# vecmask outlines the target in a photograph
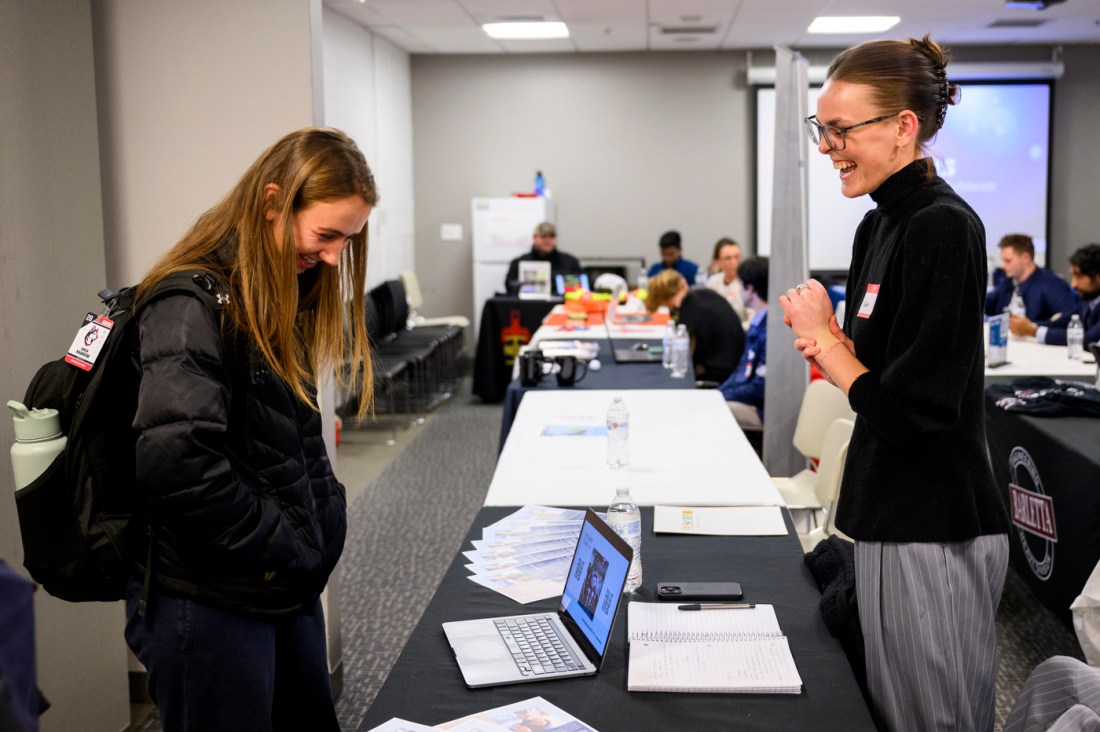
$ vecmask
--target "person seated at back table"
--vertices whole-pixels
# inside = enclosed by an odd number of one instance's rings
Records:
[[[1067,327],[1072,315],[1078,314],[1084,329],[1084,345],[1100,341],[1100,244],[1091,243],[1079,249],[1069,258],[1071,274],[1071,285],[1080,299],[1075,307],[1050,319],[1036,322],[1021,316],[1011,316],[1010,329],[1013,334],[1025,336],[1034,335],[1039,343],[1051,345],[1067,345]]]
[[[762,427],[766,368],[767,305],[769,262],[768,257],[752,257],[740,264],[737,274],[743,286],[744,304],[755,312],[747,333],[744,351],[739,364],[727,380],[718,387],[723,395],[735,419],[742,428],[758,429]]]
[[[985,315],[999,315],[1009,306],[1014,290],[1018,288],[1025,305],[1027,319],[1034,321],[1048,320],[1061,313],[1068,313],[1076,306],[1077,300],[1071,287],[1048,269],[1039,267],[1034,263],[1035,248],[1031,237],[1021,234],[1009,234],[1001,239],[998,245],[1001,251],[1002,266],[1006,277],[986,295]]]
[[[661,261],[653,264],[648,271],[647,276],[651,279],[663,271],[671,269],[680,273],[690,286],[695,283],[699,268],[697,264],[682,257],[681,236],[678,231],[672,230],[666,232],[660,237],[659,244]]]
[[[695,379],[720,383],[727,379],[740,360],[745,344],[745,334],[737,315],[722,296],[711,290],[703,288],[690,289],[684,277],[675,270],[664,270],[649,281],[645,302],[647,310],[652,313],[662,306],[678,312],[677,322],[685,325],[691,341],[690,349],[694,366]]]
[[[714,273],[709,276],[705,283],[705,287],[723,295],[737,313],[740,320],[744,322],[751,316],[746,312],[742,281],[738,275],[738,269],[741,263],[741,248],[737,242],[724,236],[715,245],[711,268]]]
[[[519,290],[519,262],[527,261],[549,262],[551,266],[551,283],[559,275],[579,275],[583,272],[578,259],[557,249],[556,229],[554,223],[542,222],[534,230],[531,251],[514,259],[510,263],[505,282],[508,294],[515,295]]]

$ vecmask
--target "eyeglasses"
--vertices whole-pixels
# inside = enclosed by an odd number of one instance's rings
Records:
[[[832,125],[824,125],[819,122],[815,115],[805,119],[805,126],[810,139],[814,145],[820,145],[822,138],[831,150],[840,151],[844,150],[846,145],[846,134],[851,130],[885,120],[898,115],[900,112],[881,116],[848,126],[844,127]]]

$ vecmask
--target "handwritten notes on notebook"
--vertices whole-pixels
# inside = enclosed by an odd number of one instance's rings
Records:
[[[629,667],[628,672],[628,690],[725,693],[800,693],[802,684],[786,639],[779,626],[773,606],[758,604],[753,608],[729,610],[679,611],[675,604],[632,602],[628,606]]]

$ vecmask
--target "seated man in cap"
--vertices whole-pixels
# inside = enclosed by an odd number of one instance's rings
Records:
[[[664,233],[659,240],[659,244],[661,256],[661,261],[655,263],[649,268],[647,276],[652,279],[665,269],[673,269],[680,273],[690,286],[696,282],[698,265],[682,257],[681,237],[678,231],[673,230]]]
[[[578,259],[557,249],[556,244],[556,230],[554,224],[547,222],[541,222],[534,230],[532,247],[530,252],[512,260],[507,273],[505,285],[508,293],[514,295],[518,293],[519,287],[519,262],[526,261],[550,262],[551,267],[551,282],[558,275],[580,275],[582,270]]]

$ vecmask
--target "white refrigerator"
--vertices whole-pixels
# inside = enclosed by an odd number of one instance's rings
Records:
[[[478,197],[472,199],[473,296],[474,333],[480,333],[480,318],[484,303],[496,293],[505,291],[505,278],[511,260],[530,251],[535,226],[544,221],[555,222],[553,200],[543,197],[514,197],[500,198]]]

